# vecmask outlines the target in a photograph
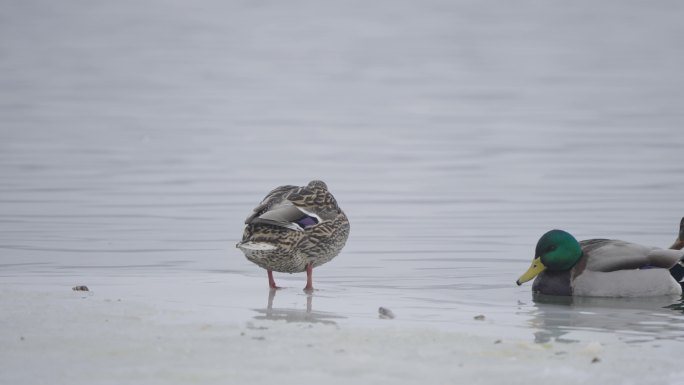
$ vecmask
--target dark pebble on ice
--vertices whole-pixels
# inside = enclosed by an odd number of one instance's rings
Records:
[[[503,340],[499,339],[495,341],[494,344],[499,344],[503,342],[501,341]]]
[[[395,317],[394,313],[389,309],[388,308],[380,307],[378,308],[379,318],[384,319],[394,319]]]
[[[593,363],[597,363],[601,361],[598,357],[594,357],[591,362],[593,365]]]
[[[88,287],[84,285],[79,285],[81,286],[75,286],[71,289],[74,291],[89,291]]]
[[[474,320],[482,321],[485,320],[485,316],[483,315],[478,315],[474,317]]]

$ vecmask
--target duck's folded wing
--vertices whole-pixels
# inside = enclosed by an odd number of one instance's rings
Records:
[[[258,206],[254,208],[252,213],[245,219],[245,224],[249,224],[257,217],[263,214],[270,208],[277,205],[282,203],[287,195],[298,188],[297,186],[287,185],[283,185],[285,186],[280,186],[274,189],[267,194]]]
[[[585,253],[589,253],[590,257],[587,262],[587,269],[600,272],[607,272],[632,269],[653,267],[669,269],[679,262],[684,258],[684,251],[665,249],[653,248],[627,242],[612,240],[606,240],[598,244],[591,244],[590,248],[583,248]]]
[[[248,223],[251,224],[265,224],[288,228],[297,231],[302,231],[306,228],[314,225],[320,223],[320,218],[314,214],[291,204],[284,204],[272,208],[259,216],[251,219]]]

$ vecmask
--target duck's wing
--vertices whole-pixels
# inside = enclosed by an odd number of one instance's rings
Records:
[[[245,220],[245,224],[249,224],[257,217],[261,215],[266,212],[269,208],[273,207],[280,203],[284,200],[286,196],[294,190],[298,189],[299,187],[291,185],[283,185],[285,186],[280,186],[274,189],[266,195],[262,201],[253,210],[252,214]]]
[[[263,213],[250,219],[248,224],[267,224],[291,229],[297,231],[302,231],[306,228],[313,226],[321,222],[321,219],[315,213],[309,212],[305,209],[298,207],[287,201],[270,208]]]
[[[593,239],[580,242],[583,252],[587,257],[587,263],[586,268],[593,271],[606,272],[652,267],[663,268],[669,269],[679,262],[684,258],[684,251],[654,248],[632,243],[617,240],[599,239]]]
[[[335,219],[341,212],[333,195],[328,192],[326,184],[321,181],[312,181],[306,186],[301,187],[288,185],[279,187],[270,192],[245,221],[246,224],[266,224],[288,228],[293,230],[300,231],[315,225]]]

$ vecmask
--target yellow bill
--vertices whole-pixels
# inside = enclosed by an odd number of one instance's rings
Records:
[[[531,265],[529,269],[516,281],[517,285],[522,285],[522,283],[526,282],[534,278],[539,274],[545,270],[546,268],[541,261],[540,257],[538,257],[533,260]]]

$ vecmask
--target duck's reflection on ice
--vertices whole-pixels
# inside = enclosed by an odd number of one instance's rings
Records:
[[[534,295],[534,305],[529,323],[535,330],[534,334],[535,342],[544,343],[552,341],[569,343],[581,341],[572,337],[576,333],[589,332],[616,335],[619,339],[629,343],[649,342],[663,339],[684,341],[684,319],[682,315],[682,299],[669,297],[625,298],[609,298],[567,297]]]
[[[257,320],[284,320],[287,322],[293,322],[316,323],[336,325],[335,319],[341,319],[346,317],[327,312],[318,312],[313,310],[313,292],[305,293],[306,299],[306,310],[298,308],[274,308],[273,303],[278,289],[270,289],[269,292],[267,306],[265,309],[253,309],[259,314],[253,317]]]

